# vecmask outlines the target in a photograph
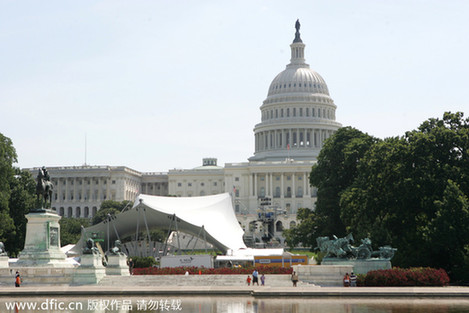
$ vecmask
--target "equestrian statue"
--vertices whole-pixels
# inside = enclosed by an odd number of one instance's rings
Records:
[[[49,174],[47,170],[44,166],[38,170],[36,190],[37,200],[37,206],[39,210],[51,208],[52,203],[53,185],[50,179]]]

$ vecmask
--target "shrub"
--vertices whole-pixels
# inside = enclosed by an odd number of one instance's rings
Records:
[[[291,274],[293,270],[292,268],[273,267],[261,266],[257,267],[239,268],[218,268],[190,267],[160,268],[154,267],[142,268],[138,268],[134,269],[133,274],[136,275],[182,275],[188,272],[192,275],[200,273],[204,275],[234,275],[239,274],[250,275],[256,268],[260,274]]]
[[[140,257],[134,256],[136,257],[131,257],[134,263],[134,268],[147,268],[152,266],[156,264],[156,259],[155,261],[154,257]]]
[[[377,270],[368,272],[365,277],[364,282],[364,286],[445,286],[449,284],[449,277],[444,269],[437,269],[420,267],[418,268],[410,268],[408,269],[394,268],[386,270]]]

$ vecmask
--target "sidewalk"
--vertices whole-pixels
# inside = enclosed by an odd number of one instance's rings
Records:
[[[13,287],[0,287],[0,297],[28,297],[95,296],[153,296],[157,295],[162,296],[243,296],[264,297],[298,297],[319,298],[336,297],[359,298],[462,298],[469,299],[469,287],[358,287],[354,288],[334,287],[296,287],[246,286],[242,287],[238,286],[169,286],[165,287],[161,286],[104,286],[95,285],[91,286],[63,286],[59,287],[41,286],[30,286],[17,288]]]

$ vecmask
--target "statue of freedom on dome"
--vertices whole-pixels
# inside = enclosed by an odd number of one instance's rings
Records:
[[[295,43],[296,42],[302,42],[301,37],[300,39],[300,34],[299,30],[301,25],[299,21],[299,20],[298,18],[295,24],[296,31],[295,36],[295,38],[293,42]]]

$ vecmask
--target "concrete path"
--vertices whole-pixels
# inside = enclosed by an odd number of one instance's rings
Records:
[[[91,286],[29,286],[17,288],[13,287],[0,287],[0,297],[27,297],[94,296],[141,296],[203,296],[240,296],[267,297],[292,297],[325,298],[329,297],[366,298],[458,298],[469,299],[469,287],[358,287],[354,288],[334,287],[321,287],[309,286],[303,287],[241,286],[131,286],[104,286],[95,285]]]

